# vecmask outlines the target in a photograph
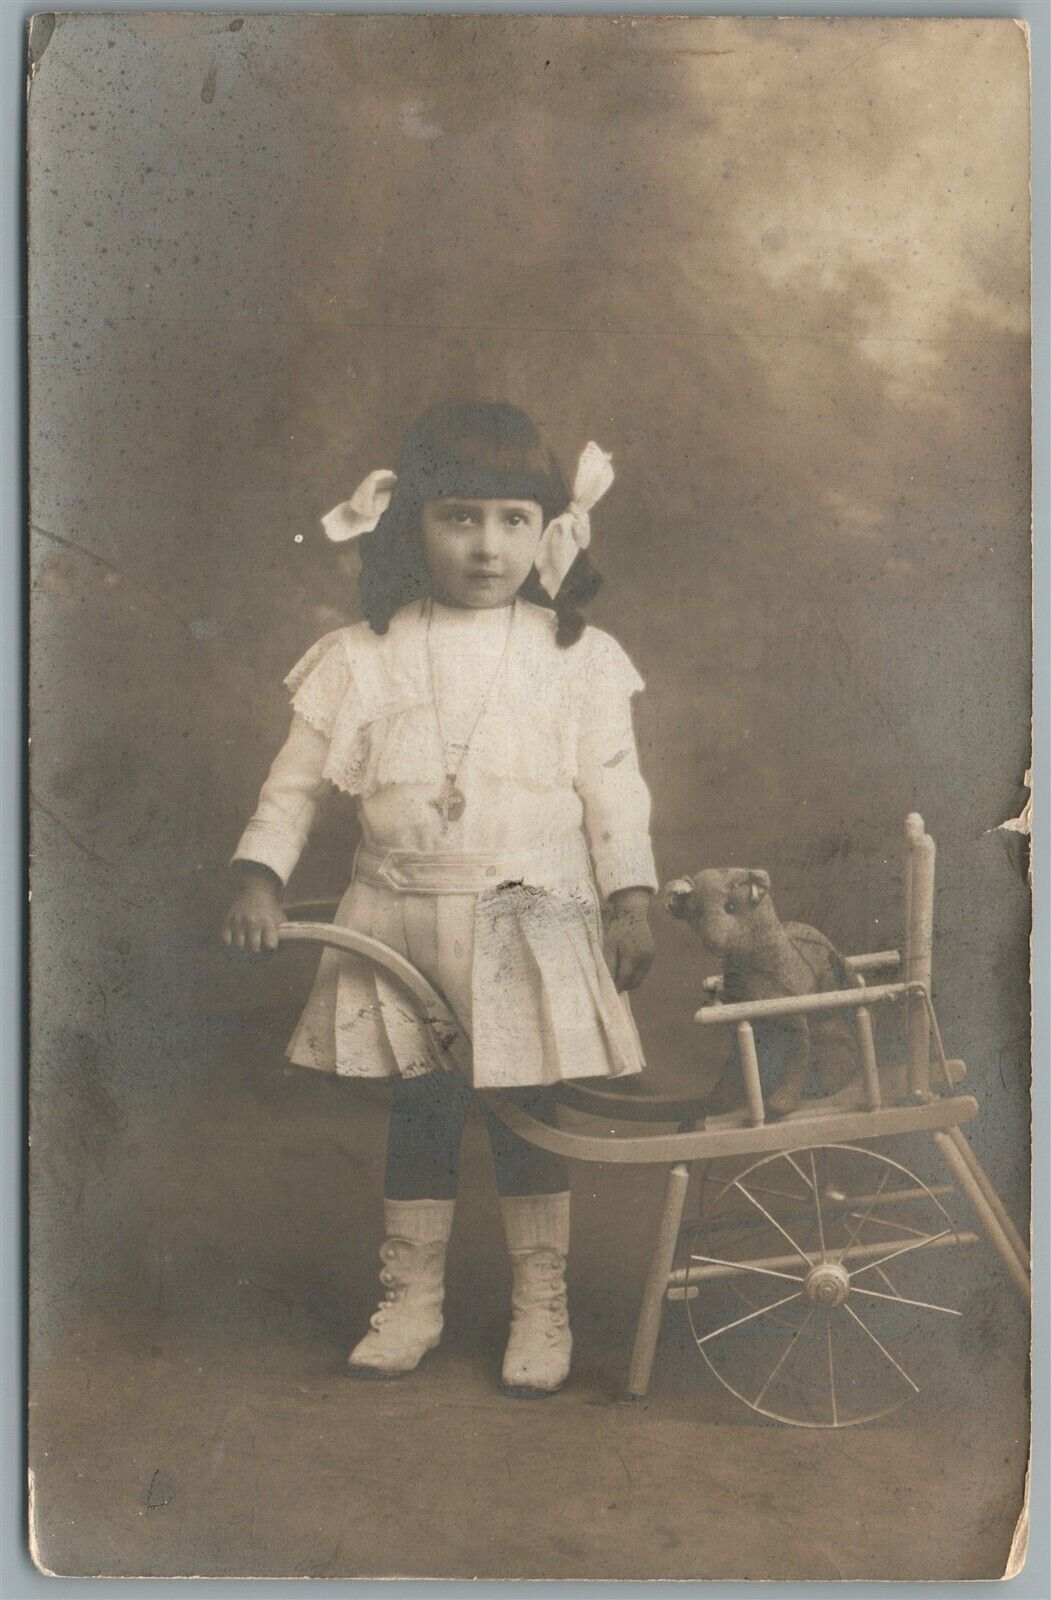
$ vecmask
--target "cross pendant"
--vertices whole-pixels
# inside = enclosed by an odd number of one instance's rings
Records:
[[[456,787],[454,774],[447,774],[440,795],[429,803],[438,812],[442,820],[443,830],[447,828],[450,820],[458,820],[463,814],[466,802],[462,792]]]

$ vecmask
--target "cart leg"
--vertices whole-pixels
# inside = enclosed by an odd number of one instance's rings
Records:
[[[664,1302],[683,1215],[692,1168],[686,1163],[677,1163],[669,1172],[662,1211],[641,1305],[628,1381],[628,1399],[641,1399],[647,1395],[662,1316]]]
[[[954,1178],[970,1203],[990,1242],[996,1250],[1026,1305],[1031,1304],[1031,1289],[1030,1280],[1008,1235],[1003,1228],[965,1158],[945,1131],[936,1131],[933,1137]]]
[[[1010,1241],[1026,1273],[1030,1273],[1030,1256],[1029,1251],[1008,1213],[1001,1199],[966,1137],[959,1127],[951,1127],[945,1131],[961,1155],[1003,1230]]]

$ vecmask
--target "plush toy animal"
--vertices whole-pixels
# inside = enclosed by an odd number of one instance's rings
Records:
[[[826,936],[806,924],[780,922],[769,894],[770,878],[765,870],[709,869],[667,884],[661,895],[665,910],[689,923],[710,954],[720,959],[724,975],[723,998],[727,1004],[856,987],[857,983]],[[841,1014],[834,1012],[753,1024],[767,1111],[782,1116],[799,1107],[811,1068],[821,1091],[830,1095],[857,1075],[858,1063],[853,1033]],[[723,1101],[729,1085],[723,1083]]]

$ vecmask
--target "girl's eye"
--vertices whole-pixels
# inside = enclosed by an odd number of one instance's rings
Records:
[[[518,527],[523,526],[526,520],[522,513],[514,512],[509,514],[506,519],[509,526]]]
[[[724,903],[723,909],[725,913],[732,915],[735,913],[735,906],[732,899],[727,899]]]

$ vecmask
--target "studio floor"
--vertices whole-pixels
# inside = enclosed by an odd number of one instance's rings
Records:
[[[1026,1454],[1025,1327],[990,1257],[968,1253],[977,1317],[948,1347],[934,1387],[885,1423],[835,1431],[796,1430],[762,1422],[722,1391],[700,1363],[680,1307],[668,1307],[650,1398],[630,1404],[621,1399],[648,1245],[661,1198],[659,1169],[576,1168],[570,1297],[577,1350],[570,1385],[539,1403],[505,1398],[498,1383],[509,1284],[482,1125],[468,1123],[443,1344],[412,1377],[393,1383],[357,1383],[342,1374],[343,1355],[373,1306],[385,1111],[383,1090],[329,1082],[276,1066],[227,1075],[186,1117],[130,1127],[122,1179],[142,1201],[124,1220],[114,1259],[74,1319],[35,1333],[29,1419],[37,1561],[57,1574],[264,1577],[976,1579],[1003,1575],[1023,1491]]]

